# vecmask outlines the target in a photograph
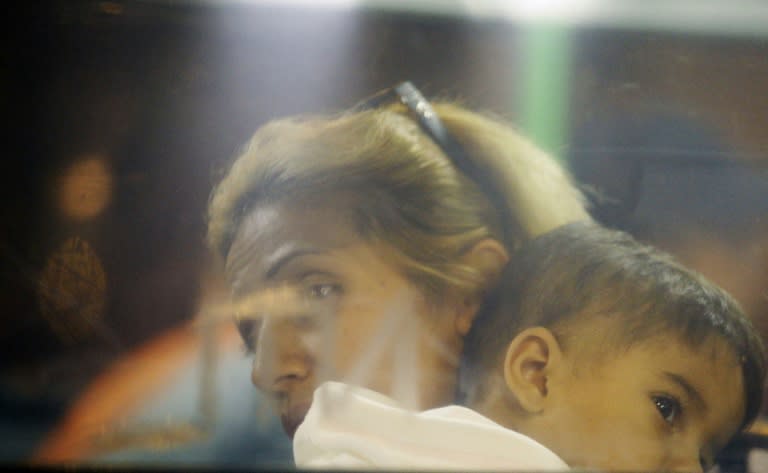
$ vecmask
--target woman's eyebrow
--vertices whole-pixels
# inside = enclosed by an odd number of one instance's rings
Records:
[[[682,375],[675,373],[665,371],[663,373],[664,377],[680,387],[692,403],[696,405],[702,412],[706,412],[708,408],[707,404],[698,390]]]
[[[290,249],[283,254],[277,256],[275,260],[268,267],[265,273],[265,279],[269,280],[277,275],[281,269],[293,260],[300,257],[308,255],[315,255],[325,253],[319,249],[307,248]]]

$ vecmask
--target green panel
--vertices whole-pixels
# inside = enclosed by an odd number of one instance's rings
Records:
[[[520,94],[522,128],[533,141],[559,159],[563,159],[562,151],[568,139],[570,60],[570,35],[568,30],[561,26],[537,24],[526,26],[523,32],[521,58],[522,56]]]

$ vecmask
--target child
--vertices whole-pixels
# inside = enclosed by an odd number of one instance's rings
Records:
[[[765,376],[764,349],[756,332],[730,295],[673,261],[669,256],[635,241],[630,236],[589,224],[570,224],[538,238],[515,258],[495,297],[490,298],[465,340],[463,364],[459,372],[462,402],[498,423],[540,442],[574,468],[646,471],[701,471],[711,466],[717,453],[758,414]]]
[[[700,471],[710,465],[718,451],[758,413],[765,373],[763,344],[730,296],[659,252],[636,242],[629,236],[585,223],[569,224],[533,240],[516,255],[498,290],[487,302],[466,338],[460,377],[460,397],[471,410],[456,405],[412,414],[383,395],[337,383],[326,383],[316,390],[312,408],[293,439],[297,467],[371,467],[397,469],[563,470],[567,467],[642,471],[665,470]]]

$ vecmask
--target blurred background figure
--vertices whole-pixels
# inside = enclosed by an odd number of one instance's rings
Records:
[[[751,161],[725,142],[718,130],[669,107],[658,107],[631,115],[618,113],[606,114],[578,127],[568,153],[572,171],[591,201],[593,216],[603,224],[630,232],[643,241],[660,247],[673,254],[686,265],[700,272],[735,296],[764,337],[768,337],[768,174],[765,168]],[[751,452],[751,471],[758,471],[767,466],[763,448]],[[765,420],[759,420],[752,429],[756,436],[768,432]],[[725,452],[733,458],[740,458],[751,446],[746,440],[739,448],[742,452]],[[739,471],[745,465],[730,465],[723,471]],[[768,389],[762,411],[767,412]]]
[[[568,157],[572,171],[590,197],[593,215],[606,225],[628,231],[641,239],[666,249],[734,294],[767,336],[768,333],[768,172],[755,163],[751,163],[725,142],[716,128],[701,123],[678,111],[660,108],[630,115],[611,114],[583,124],[574,135]]]

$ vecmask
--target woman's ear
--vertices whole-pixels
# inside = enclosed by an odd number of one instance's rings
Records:
[[[532,414],[539,413],[544,409],[549,393],[548,381],[550,376],[562,361],[562,353],[559,344],[551,331],[543,327],[533,327],[522,331],[508,345],[504,362],[504,379],[507,390],[515,397],[522,409]]]
[[[463,263],[472,267],[483,277],[486,287],[493,287],[497,283],[500,276],[509,261],[509,254],[504,245],[497,240],[492,238],[484,238],[472,246],[462,257]]]
[[[503,244],[492,238],[484,238],[472,246],[462,257],[462,262],[476,270],[481,276],[482,282],[475,292],[468,294],[463,302],[463,307],[456,320],[456,328],[459,334],[463,336],[467,334],[482,302],[487,293],[496,286],[503,271],[509,261],[509,254]]]

